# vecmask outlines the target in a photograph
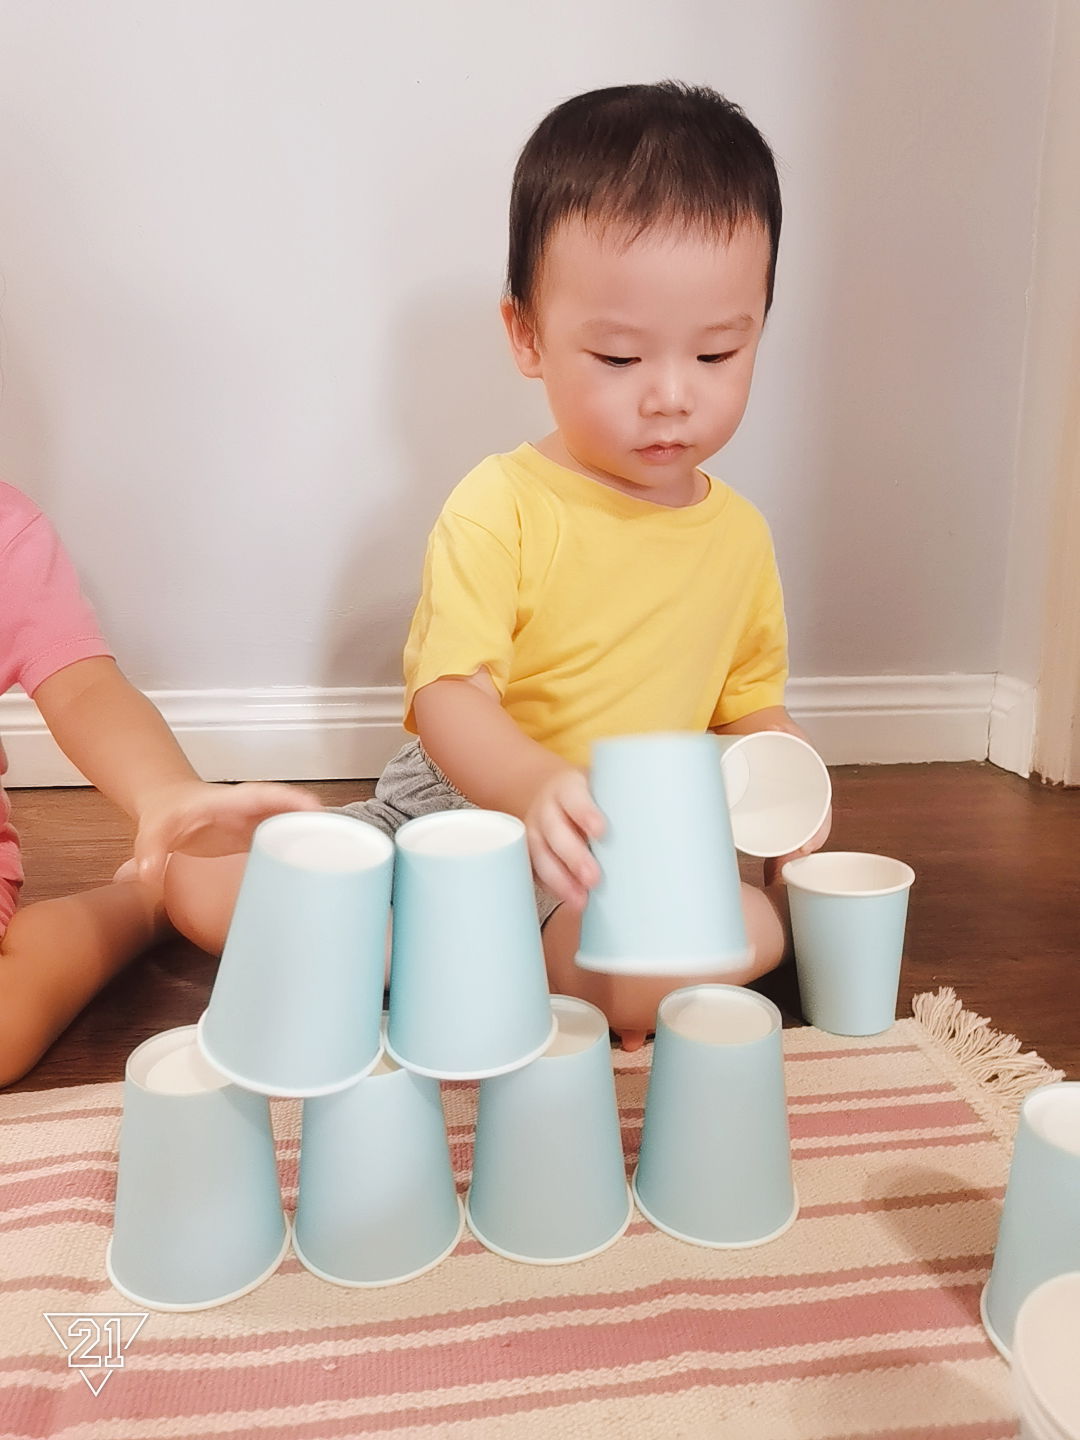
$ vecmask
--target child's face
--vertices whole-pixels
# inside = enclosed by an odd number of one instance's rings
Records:
[[[619,490],[661,504],[686,505],[704,497],[704,483],[696,468],[731,439],[745,411],[765,310],[769,241],[762,227],[744,225],[728,240],[658,227],[627,243],[625,234],[573,221],[560,226],[547,243],[532,328],[504,304],[504,315],[518,366],[524,374],[542,379],[558,430],[540,447],[554,459]]]

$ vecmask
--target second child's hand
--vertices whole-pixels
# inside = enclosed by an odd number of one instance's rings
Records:
[[[577,911],[583,910],[590,890],[600,880],[600,869],[589,848],[588,841],[601,835],[604,829],[604,819],[591,796],[585,776],[581,771],[568,768],[545,781],[535,795],[525,816],[529,853],[536,878],[559,899]]]

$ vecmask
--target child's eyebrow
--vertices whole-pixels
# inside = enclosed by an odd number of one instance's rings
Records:
[[[599,317],[586,321],[582,327],[583,332],[597,337],[618,335],[630,338],[638,338],[647,333],[640,328],[616,319]],[[703,335],[717,333],[744,331],[752,329],[757,322],[749,313],[743,313],[721,321],[702,326],[699,333]]]

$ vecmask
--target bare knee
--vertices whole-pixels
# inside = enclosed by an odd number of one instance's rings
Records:
[[[177,931],[210,954],[220,955],[225,942],[247,860],[246,853],[210,858],[197,857],[174,853],[170,857],[165,876],[164,903],[168,918]]]

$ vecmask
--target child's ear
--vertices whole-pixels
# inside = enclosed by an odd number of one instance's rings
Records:
[[[500,311],[507,333],[514,360],[520,372],[527,378],[542,378],[542,364],[534,326],[524,318],[512,299],[504,298],[500,304]]]

